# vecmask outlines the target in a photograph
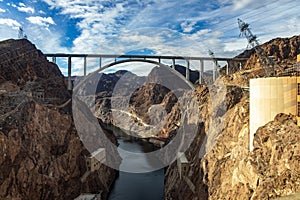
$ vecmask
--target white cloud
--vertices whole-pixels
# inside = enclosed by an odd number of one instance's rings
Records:
[[[16,28],[21,26],[21,24],[15,20],[7,18],[0,18],[0,25],[6,25],[10,27]]]
[[[233,0],[233,10],[237,10],[242,9],[249,5],[249,4],[253,2],[253,0]]]
[[[46,14],[44,11],[40,10],[37,12],[40,14]]]
[[[186,21],[182,23],[181,22],[181,27],[183,31],[183,32],[187,33],[191,32],[194,28],[195,23],[196,24],[195,20],[194,22],[190,22]]]
[[[63,40],[62,35],[58,32],[57,31],[45,30],[45,27],[37,25],[30,25],[30,24],[24,27],[23,27],[30,41],[31,41],[38,46],[36,47],[40,49],[45,53],[52,53],[59,52],[70,53],[68,49],[67,48],[60,45],[60,41],[62,41]]]
[[[55,23],[51,17],[43,17],[37,16],[33,16],[31,17],[27,17],[26,19],[33,24],[39,25],[40,26],[49,27],[49,25],[55,25]]]
[[[32,7],[27,7],[24,3],[20,2],[18,5],[14,4],[7,3],[8,6],[11,6],[15,8],[19,11],[22,12],[29,13],[33,14],[35,11],[36,10]]]
[[[19,2],[19,6],[22,7],[26,7],[26,6],[23,2]]]
[[[6,10],[1,8],[0,9],[0,13],[2,13],[6,12]]]
[[[34,8],[30,7],[19,7],[17,8],[20,12],[31,13],[33,14],[35,12]]]

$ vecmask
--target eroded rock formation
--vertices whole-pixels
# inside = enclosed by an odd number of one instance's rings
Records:
[[[200,113],[200,128],[197,136],[185,154],[188,160],[188,165],[182,172],[180,177],[178,165],[175,163],[168,167],[165,180],[165,199],[250,199],[270,199],[289,195],[300,191],[300,174],[299,169],[300,159],[299,155],[300,149],[300,127],[296,125],[295,115],[279,114],[270,122],[258,129],[254,137],[254,150],[249,153],[249,94],[238,86],[246,86],[249,78],[264,76],[264,72],[251,52],[244,53],[252,55],[247,64],[248,71],[238,72],[229,76],[221,77],[216,81],[216,86],[208,87],[198,87],[196,94],[198,98]],[[271,56],[276,54],[280,64],[288,66],[295,63],[295,57],[299,50],[299,35],[289,39],[276,39],[262,45]]]
[[[3,92],[0,96],[0,155],[0,199],[72,199],[76,197],[81,193],[101,193],[104,199],[108,196],[109,189],[115,178],[116,172],[108,167],[101,165],[99,170],[87,173],[87,167],[85,158],[90,154],[83,145],[77,133],[71,113],[71,106],[70,95],[66,89],[64,78],[56,65],[48,62],[43,54],[38,50],[28,40],[9,40],[0,43],[0,69],[0,87]],[[39,92],[39,95],[35,96],[34,92]],[[61,106],[59,105],[65,102],[69,102]]]

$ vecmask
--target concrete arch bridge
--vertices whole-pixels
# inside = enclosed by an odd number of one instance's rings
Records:
[[[160,66],[165,67],[171,70],[189,85],[192,86],[190,79],[190,61],[199,61],[199,66],[198,70],[199,74],[199,83],[202,84],[204,83],[203,76],[205,71],[207,70],[204,61],[210,61],[213,63],[212,78],[214,82],[217,78],[218,66],[218,62],[223,61],[227,62],[226,69],[226,74],[229,74],[230,64],[233,61],[240,62],[240,66],[245,59],[237,58],[233,58],[201,57],[176,56],[168,56],[146,55],[124,55],[102,54],[73,54],[53,53],[45,54],[45,55],[47,58],[52,58],[52,62],[56,63],[56,58],[67,58],[68,62],[67,61],[68,67],[68,89],[72,91],[72,82],[71,78],[72,70],[72,58],[83,58],[83,67],[84,71],[83,73],[85,77],[87,74],[87,58],[93,58],[99,59],[99,70],[95,70],[97,71],[102,70],[119,64],[131,62],[142,62],[149,63]],[[185,77],[174,69],[177,61],[185,61]],[[103,66],[102,63],[103,59],[113,59],[114,61],[110,63]],[[167,60],[172,63],[171,67],[167,64],[162,62]]]

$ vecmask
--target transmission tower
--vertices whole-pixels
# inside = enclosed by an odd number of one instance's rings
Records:
[[[19,27],[19,31],[18,36],[19,39],[27,39],[27,36],[24,31],[23,27]]]
[[[18,38],[21,39],[24,37],[24,32],[23,27],[19,27],[19,29]]]
[[[214,64],[213,69],[213,81],[215,81],[217,77],[217,71],[220,67],[216,58],[215,57],[214,52],[210,50],[208,50],[208,52],[212,59]]]
[[[268,77],[274,75],[275,75],[275,71],[274,67],[275,65],[274,61],[270,58],[268,56],[260,45],[257,39],[257,36],[252,33],[249,27],[249,25],[250,24],[246,23],[240,19],[238,19],[238,23],[241,34],[242,35],[246,37],[248,41],[248,46],[249,46],[254,49],[260,60],[263,67],[266,71],[266,77]],[[272,67],[272,73],[270,69],[270,68],[270,64]]]

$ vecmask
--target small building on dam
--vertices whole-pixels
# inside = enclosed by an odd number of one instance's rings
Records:
[[[297,62],[294,68],[296,72],[291,76],[272,77],[252,79],[250,81],[250,147],[250,151],[254,150],[253,149],[253,143],[254,135],[258,128],[273,120],[276,115],[280,113],[292,114],[297,116],[297,122],[300,126],[300,75],[299,77],[300,69],[300,54],[297,57]]]

